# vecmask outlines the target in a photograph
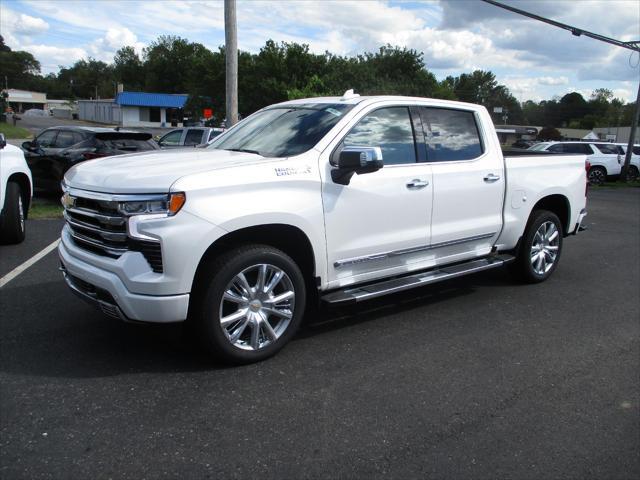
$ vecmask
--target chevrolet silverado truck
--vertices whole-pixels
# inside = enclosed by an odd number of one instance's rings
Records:
[[[532,152],[504,158],[488,111],[479,105],[430,99],[387,96],[362,97],[349,91],[344,96],[296,100],[265,107],[222,134],[206,149],[140,153],[84,162],[66,172],[63,184],[64,225],[59,246],[61,269],[70,289],[112,317],[131,322],[189,322],[212,355],[237,364],[258,361],[276,353],[293,337],[309,304],[346,305],[505,265],[527,282],[544,282],[558,266],[565,237],[579,232],[586,213],[586,168],[584,155],[555,155]]]

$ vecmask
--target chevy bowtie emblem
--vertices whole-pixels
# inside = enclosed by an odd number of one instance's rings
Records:
[[[61,198],[61,202],[65,209],[71,208],[74,207],[75,203],[75,197],[71,196],[68,192],[65,192]]]

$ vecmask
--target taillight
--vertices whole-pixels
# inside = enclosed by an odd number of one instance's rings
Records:
[[[585,160],[585,168],[586,174],[585,178],[586,180],[585,193],[585,197],[586,197],[588,193],[589,181],[589,172],[591,168],[591,165],[589,161],[587,160]]]
[[[87,160],[103,157],[105,156],[105,155],[101,153],[91,152],[84,152],[83,155],[84,159]]]

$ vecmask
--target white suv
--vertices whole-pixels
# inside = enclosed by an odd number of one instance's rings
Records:
[[[557,153],[582,154],[587,155],[587,159],[591,166],[589,170],[588,177],[590,183],[596,185],[604,183],[607,177],[620,175],[622,164],[624,161],[624,152],[619,145],[603,142],[582,142],[578,141],[568,142],[563,141],[559,142],[543,142],[533,146],[528,150],[541,151],[545,151]],[[632,158],[631,164],[637,172],[640,167],[640,163],[637,157]]]
[[[23,152],[19,148],[7,143],[3,134],[0,134],[0,204],[2,208],[0,212],[0,243],[7,244],[21,243],[25,237],[25,223],[32,193],[32,179],[30,170],[26,163]]]

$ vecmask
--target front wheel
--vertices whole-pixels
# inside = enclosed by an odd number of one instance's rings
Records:
[[[283,252],[267,245],[250,245],[229,251],[211,261],[200,278],[203,289],[195,310],[195,322],[200,333],[200,340],[208,351],[218,358],[231,363],[250,363],[265,359],[275,354],[293,337],[303,318],[306,296],[304,278],[297,264]]]
[[[524,235],[515,261],[512,268],[515,274],[523,281],[527,283],[538,283],[547,279],[554,271],[559,261],[563,242],[562,225],[559,219],[554,213],[544,210],[533,211]]]
[[[14,244],[21,243],[25,238],[25,205],[23,201],[23,194],[19,184],[10,180],[7,184],[4,208],[4,214],[0,226],[0,239],[3,244]]]

